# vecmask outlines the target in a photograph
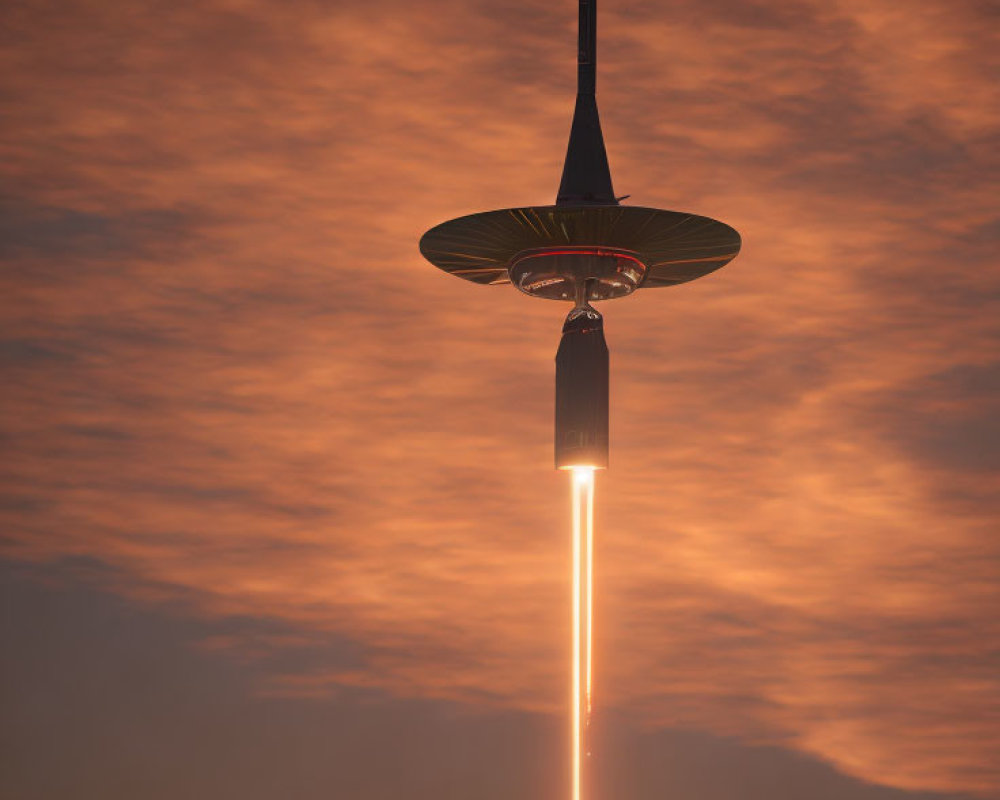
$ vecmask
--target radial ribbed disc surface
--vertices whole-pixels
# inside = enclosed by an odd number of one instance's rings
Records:
[[[514,257],[523,251],[549,247],[580,246],[599,246],[632,251],[649,268],[641,287],[670,286],[695,279],[722,267],[738,254],[741,242],[739,234],[728,225],[706,217],[680,212],[628,206],[541,206],[497,210],[465,216],[441,224],[426,232],[420,242],[421,253],[434,265],[456,276],[484,285],[509,282],[507,269]]]

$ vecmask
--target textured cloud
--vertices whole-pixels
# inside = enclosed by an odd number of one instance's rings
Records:
[[[344,688],[326,701],[253,695],[253,680],[267,677],[277,658],[301,664],[306,637],[279,623],[247,618],[199,619],[148,608],[94,590],[92,582],[112,577],[115,572],[78,558],[40,567],[0,563],[0,600],[5,608],[30,609],[30,613],[0,615],[0,637],[17,658],[0,661],[3,695],[4,790],[8,796],[98,798],[136,796],[156,800],[180,797],[227,796],[264,800],[284,792],[299,798],[353,797],[375,800],[397,797],[551,798],[568,795],[564,719],[519,711],[386,696],[384,692]],[[596,794],[641,799],[676,794],[719,800],[736,796],[750,800],[771,800],[780,784],[782,797],[822,797],[831,800],[959,800],[959,796],[908,792],[865,784],[818,761],[777,748],[754,747],[701,732],[639,730],[626,714],[606,714],[601,718]],[[280,637],[280,648],[266,646],[237,660],[216,657],[213,644],[235,633],[253,640]],[[311,654],[329,664],[350,662],[351,654],[336,637],[315,635]],[[213,643],[210,647],[190,647],[199,636]]]
[[[358,644],[358,660],[272,669],[259,688],[269,694],[320,696],[345,685],[538,711],[559,711],[565,695],[565,481],[549,469],[552,365],[561,307],[457,281],[420,262],[415,243],[424,229],[459,213],[553,199],[572,107],[573,4],[369,3],[21,3],[9,13],[1,81],[10,112],[3,134],[4,445],[1,506],[5,556],[34,562],[85,556],[114,566],[122,594],[157,602],[182,596],[199,616],[272,618],[305,638],[333,634]],[[683,727],[801,749],[863,779],[906,788],[997,794],[998,702],[997,377],[1000,365],[995,199],[997,109],[988,71],[995,63],[990,10],[978,2],[603,2],[600,95],[616,188],[635,202],[721,217],[744,234],[744,253],[721,273],[678,289],[653,291],[604,307],[613,359],[613,469],[599,481],[599,699],[656,727]],[[237,656],[300,646],[284,636],[234,632],[204,645]]]

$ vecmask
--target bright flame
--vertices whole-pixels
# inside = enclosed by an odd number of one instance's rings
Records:
[[[587,472],[586,495],[586,624],[586,709],[587,713],[586,724],[589,729],[590,723],[592,687],[592,663],[593,599],[593,511],[594,473],[591,469]]]
[[[573,565],[572,588],[572,653],[572,800],[581,800],[582,792],[584,755],[590,755],[586,744],[592,705],[592,664],[593,606],[592,599],[593,577],[593,513],[594,467],[573,467],[572,494],[572,559]]]

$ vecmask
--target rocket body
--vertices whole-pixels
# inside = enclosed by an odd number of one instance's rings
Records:
[[[608,467],[609,427],[609,356],[603,332],[603,317],[589,305],[576,306],[566,319],[556,359],[555,442],[555,465],[559,470],[577,466],[587,466],[604,469]]]

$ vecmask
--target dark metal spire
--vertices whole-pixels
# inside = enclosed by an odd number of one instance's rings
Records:
[[[578,49],[578,94],[585,94],[594,95],[596,83],[596,0],[580,0],[579,6]]]
[[[596,0],[579,0],[578,92],[568,148],[560,187],[557,198],[557,205],[616,205],[595,96],[596,78]]]
[[[725,223],[686,212],[619,205],[614,194],[595,98],[596,49],[596,0],[579,0],[578,94],[562,181],[555,205],[502,209],[463,216],[443,223],[426,232],[420,242],[421,253],[437,267],[463,279],[482,284],[512,283],[521,291],[540,298],[580,302],[624,297],[636,289],[673,286],[702,277],[727,264],[740,252],[740,235]],[[587,289],[580,297],[581,282]]]

